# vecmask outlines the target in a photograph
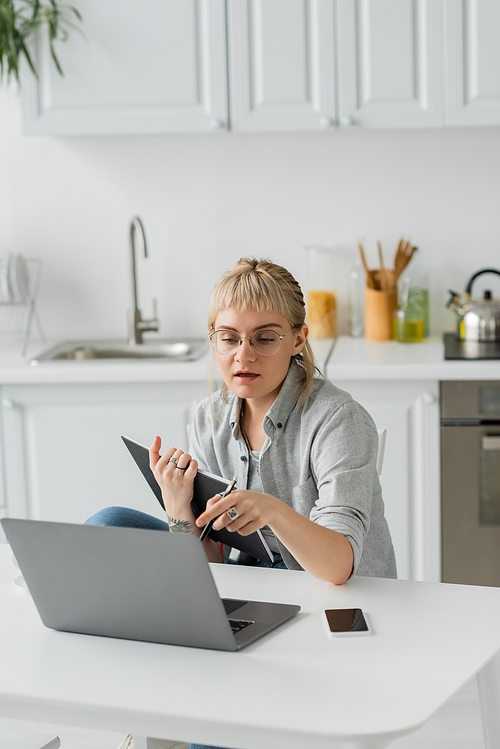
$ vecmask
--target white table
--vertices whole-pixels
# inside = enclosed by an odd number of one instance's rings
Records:
[[[50,631],[43,626],[28,592],[12,585],[19,572],[10,565],[10,547],[0,544],[0,729],[11,730],[14,721],[31,721],[38,731],[41,724],[75,726],[248,749],[316,749],[386,747],[392,739],[418,729],[456,690],[491,661],[481,674],[482,699],[488,718],[489,748],[500,746],[499,698],[500,683],[497,653],[500,649],[500,589],[377,579],[357,578],[338,588],[299,572],[212,565],[220,595],[299,603],[303,611],[290,622],[237,654],[110,639]],[[360,606],[366,611],[375,632],[369,637],[332,638],[327,635],[322,616],[323,608]]]

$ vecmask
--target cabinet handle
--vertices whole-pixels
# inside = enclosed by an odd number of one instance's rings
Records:
[[[354,118],[349,115],[345,115],[341,117],[339,121],[341,126],[347,128],[352,127],[356,124]]]
[[[324,116],[320,118],[319,123],[321,127],[326,129],[334,126],[334,121],[331,117],[325,116]]]
[[[489,450],[500,451],[500,436],[482,436],[482,450]]]
[[[209,122],[209,126],[211,130],[220,130],[225,128],[225,124],[224,121],[218,118],[212,118]]]

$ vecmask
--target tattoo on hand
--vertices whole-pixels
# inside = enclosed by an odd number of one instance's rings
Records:
[[[193,533],[193,524],[189,521],[185,520],[175,519],[167,515],[170,528],[170,531],[174,532],[189,533]]]

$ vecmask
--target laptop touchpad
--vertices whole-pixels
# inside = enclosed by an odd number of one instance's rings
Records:
[[[244,600],[226,599],[222,599],[225,609],[227,615],[231,615],[235,611],[248,603]]]

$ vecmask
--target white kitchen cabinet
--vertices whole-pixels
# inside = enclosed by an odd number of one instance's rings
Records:
[[[341,127],[359,126],[384,128],[433,127],[443,125],[442,95],[442,4],[433,0],[337,0],[338,52],[338,118]]]
[[[56,45],[65,77],[61,78],[50,57],[47,39],[38,38],[33,53],[41,76],[37,81],[27,70],[23,78],[23,127],[26,134],[72,135],[189,132],[204,132],[226,129],[228,120],[227,103],[226,36],[225,0],[154,0],[136,4],[129,0],[81,0],[75,3],[83,16],[81,28],[87,39],[72,30],[67,42]]]
[[[230,80],[231,126],[234,131],[283,131],[328,129],[335,126],[334,4],[332,0],[230,0],[228,7],[229,72]]]
[[[148,0],[139,6],[130,0],[79,0],[86,40],[73,30],[67,42],[56,46],[66,76],[61,79],[51,59],[47,39],[37,38],[33,51],[41,77],[37,81],[25,67],[22,96],[23,124],[25,134],[65,135],[179,133],[233,130],[238,132],[315,131],[354,127],[373,128],[415,128],[448,125],[500,125],[500,47],[497,42],[500,25],[500,4],[495,0],[226,0]]]
[[[334,379],[335,385],[347,391],[370,413],[379,429],[387,429],[385,453],[381,482],[387,518],[395,547],[399,578],[439,582],[441,576],[440,505],[439,392],[438,381],[343,381]]]
[[[500,46],[499,42],[500,22],[500,3],[496,0],[446,0],[446,89],[447,125],[500,125]]]
[[[155,383],[71,384],[15,385],[3,387],[3,425],[7,512],[9,516],[79,523],[103,507],[113,505],[132,507],[165,518],[164,513],[120,438],[122,434],[149,446],[157,433],[161,436],[163,448],[174,446],[188,450],[187,426],[191,421],[196,404],[206,395],[206,384],[171,382],[169,384]]]
[[[0,519],[5,516],[7,511],[6,508],[5,475],[4,470],[5,459],[4,446],[5,446],[3,424],[3,418],[1,404],[1,386],[0,388]],[[2,543],[4,539],[4,535],[0,526],[0,543]]]

